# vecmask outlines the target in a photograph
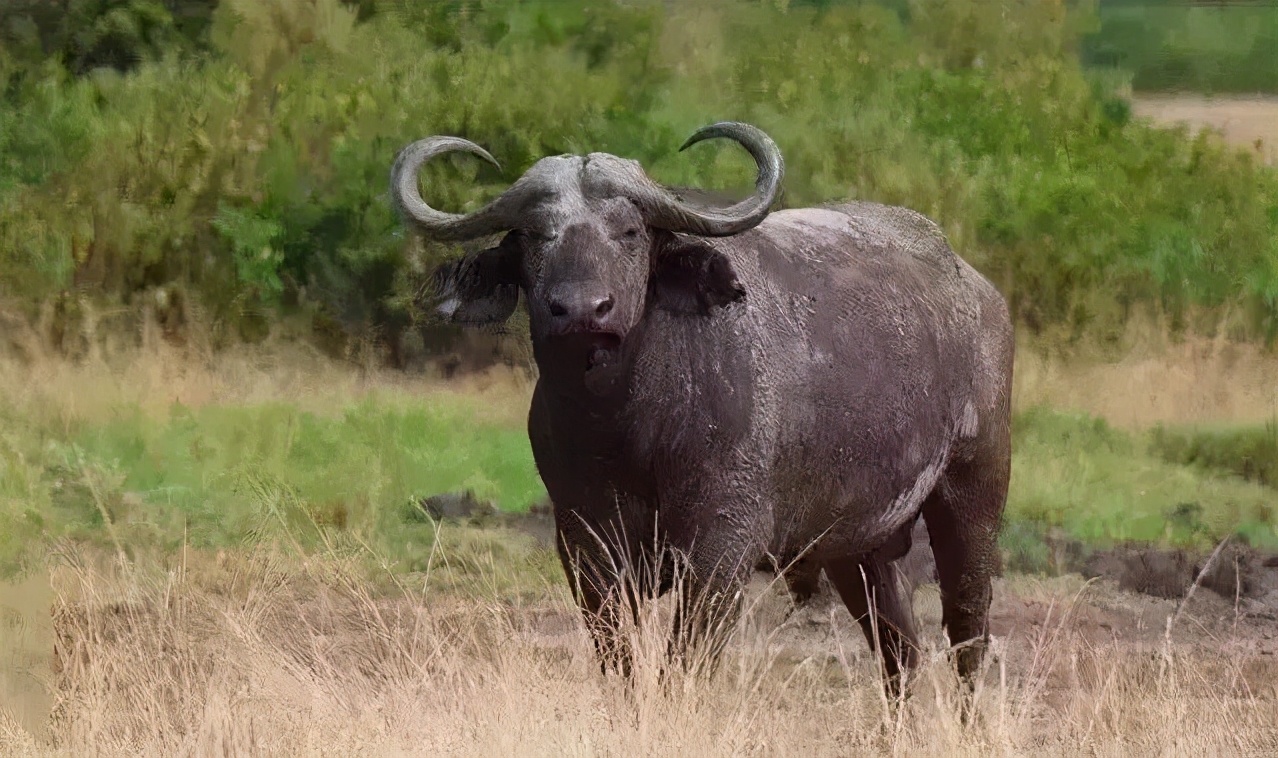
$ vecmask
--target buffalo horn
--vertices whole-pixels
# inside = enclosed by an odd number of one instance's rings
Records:
[[[765,219],[778,195],[784,174],[784,163],[779,148],[768,135],[756,127],[741,122],[721,122],[698,129],[680,148],[680,152],[699,142],[716,138],[728,138],[742,145],[754,159],[758,170],[754,194],[742,201],[723,209],[696,207],[683,202],[650,180],[621,190],[634,200],[644,212],[647,222],[653,226],[674,232],[714,237],[731,236],[755,227]]]
[[[499,169],[500,165],[485,149],[462,137],[434,136],[419,140],[407,146],[398,155],[391,169],[391,195],[395,205],[403,217],[415,224],[424,236],[439,241],[466,241],[512,228],[510,190],[475,212],[468,214],[454,214],[433,209],[422,198],[417,185],[418,175],[423,165],[432,158],[448,152],[466,152],[476,155]]]

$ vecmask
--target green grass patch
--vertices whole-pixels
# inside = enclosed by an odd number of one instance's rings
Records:
[[[1153,432],[1153,448],[1168,462],[1188,466],[1199,466],[1207,470],[1228,474],[1278,489],[1278,418],[1263,425],[1232,428],[1209,428],[1179,429],[1160,427]]]
[[[0,449],[0,565],[16,566],[34,537],[43,536],[120,542],[128,551],[151,546],[168,551],[183,543],[214,547],[264,539],[295,540],[303,550],[326,543],[366,543],[382,553],[419,565],[433,541],[433,526],[413,513],[418,498],[466,488],[508,510],[524,510],[543,494],[524,428],[482,420],[466,400],[437,400],[415,404],[372,397],[327,416],[305,412],[287,403],[237,407],[173,408],[165,418],[153,418],[135,409],[123,409],[109,422],[79,427],[64,437],[51,436],[37,425],[14,424]]]
[[[1170,461],[1159,454],[1154,435],[1134,436],[1113,428],[1099,418],[1035,408],[1019,413],[1014,422],[1014,462],[1007,520],[1035,525],[1034,533],[1056,532],[1065,537],[1100,546],[1131,540],[1186,547],[1204,547],[1232,532],[1255,544],[1278,547],[1278,505],[1273,490],[1231,474]]]
[[[273,541],[307,552],[317,550],[357,551],[365,548],[403,570],[422,570],[433,565],[434,525],[415,511],[415,500],[430,494],[468,489],[516,512],[544,495],[522,423],[487,420],[472,401],[450,396],[414,401],[375,395],[325,414],[308,413],[287,402],[245,406],[174,407],[160,418],[126,407],[106,421],[70,425],[63,434],[11,408],[6,411],[7,430],[0,438],[0,569],[15,569],[52,539],[65,538],[119,547],[128,554],[151,549],[169,553],[184,544],[212,548]],[[1226,463],[1257,458],[1250,451],[1273,441],[1254,430],[1221,431],[1172,446],[1168,431],[1132,436],[1089,416],[1035,408],[1019,413],[1014,422],[1015,454],[1003,547],[1017,566],[1053,565],[1064,545],[1074,540],[1099,547],[1130,539],[1182,547],[1206,547],[1225,534],[1238,533],[1254,544],[1278,547],[1278,508],[1273,488],[1242,478],[1248,473]],[[1202,440],[1243,440],[1216,448]]]

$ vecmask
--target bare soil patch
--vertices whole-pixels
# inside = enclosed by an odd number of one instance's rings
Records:
[[[1250,96],[1211,97],[1198,95],[1164,95],[1140,94],[1133,97],[1133,110],[1137,116],[1150,118],[1162,124],[1186,123],[1194,132],[1206,127],[1219,130],[1228,142],[1253,151],[1262,159],[1271,163],[1278,163],[1278,96]]]

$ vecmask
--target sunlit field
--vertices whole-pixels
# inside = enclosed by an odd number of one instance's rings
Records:
[[[1078,374],[1044,360],[1018,384],[1017,457],[1004,542],[1006,573],[996,586],[993,654],[978,696],[979,721],[965,730],[958,719],[957,684],[944,661],[936,586],[923,586],[915,602],[931,653],[903,709],[884,701],[868,646],[845,609],[827,593],[795,610],[780,587],[760,574],[726,665],[713,680],[677,679],[669,691],[656,684],[669,608],[661,603],[634,633],[640,653],[639,685],[631,694],[613,677],[603,678],[547,537],[516,522],[429,519],[415,503],[429,494],[468,489],[512,512],[541,498],[521,424],[529,387],[523,373],[499,370],[451,383],[344,366],[274,345],[206,360],[164,347],[103,364],[4,362],[3,533],[9,580],[5,587],[5,659],[0,745],[6,755],[351,754],[687,755],[890,752],[917,754],[1059,754],[1087,750],[1177,754],[1188,751],[1263,753],[1278,747],[1278,642],[1274,633],[1278,571],[1262,564],[1275,543],[1272,485],[1164,454],[1152,432],[1160,405],[1133,392],[1127,403],[1145,424],[1109,425],[1083,407],[1049,412],[1043,404],[1072,386],[1050,377]],[[1227,551],[1196,585],[1197,569],[1152,553],[1137,562],[1161,561],[1152,582],[1103,546],[1134,538],[1202,557],[1231,529],[1261,552]],[[1093,364],[1117,386],[1131,385],[1144,364]],[[1238,407],[1253,390],[1216,387],[1220,408]],[[1190,436],[1203,427],[1177,416],[1164,428]],[[1168,521],[1185,501],[1201,506]]]
[[[245,755],[738,755],[894,753],[925,754],[1076,754],[1081,751],[1151,754],[1268,754],[1278,746],[1278,674],[1271,625],[1202,590],[1170,626],[1178,606],[1071,579],[1048,581],[1012,578],[996,584],[994,652],[977,699],[979,718],[970,729],[959,724],[954,677],[935,655],[923,668],[904,707],[885,702],[864,641],[841,606],[807,609],[782,621],[785,600],[758,586],[753,612],[740,629],[722,672],[711,682],[676,677],[667,690],[656,683],[662,621],[654,617],[636,631],[640,661],[635,691],[600,675],[584,632],[558,585],[518,598],[483,589],[470,593],[435,589],[429,573],[406,575],[383,589],[338,558],[292,560],[267,551],[225,554],[189,551],[163,569],[109,567],[73,557],[54,575],[56,655],[38,671],[56,687],[42,703],[52,715],[47,722],[28,699],[28,726],[8,713],[0,728],[5,755]],[[476,580],[515,571],[534,590],[515,556],[470,547],[444,547],[442,560],[473,560]],[[920,618],[933,630],[939,626],[939,602],[925,590],[919,600]],[[19,649],[29,662],[50,652],[42,639]]]
[[[1183,123],[1193,130],[1208,128],[1219,131],[1226,140],[1250,151],[1272,164],[1278,164],[1278,98],[1272,95],[1232,97],[1226,96],[1211,97],[1183,95],[1146,95],[1134,99],[1134,112],[1139,116],[1170,124]]]
[[[0,2],[0,756],[429,756],[1278,755],[1278,10],[1260,5],[976,0],[89,0]],[[1016,331],[1012,473],[991,615],[992,642],[967,724],[941,625],[938,587],[925,581],[914,598],[926,651],[903,701],[888,700],[863,632],[828,586],[797,607],[779,579],[758,573],[722,664],[712,677],[662,671],[674,598],[665,597],[628,630],[638,658],[633,686],[601,671],[553,545],[554,526],[525,428],[535,373],[521,312],[502,329],[466,337],[433,323],[429,273],[458,249],[416,238],[387,202],[387,174],[398,149],[430,134],[464,135],[494,153],[500,171],[467,157],[432,162],[420,182],[433,208],[473,211],[545,155],[602,151],[638,161],[656,182],[732,194],[755,175],[747,155],[732,147],[678,148],[697,127],[725,119],[748,121],[776,139],[787,166],[781,206],[796,207],[854,198],[907,206],[934,218],[955,250],[1005,294]]]

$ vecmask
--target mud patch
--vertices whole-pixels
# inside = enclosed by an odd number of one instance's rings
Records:
[[[1078,574],[1087,579],[1111,580],[1124,591],[1167,600],[1181,600],[1207,564],[1210,553],[1127,543],[1107,550],[1092,550],[1082,543],[1058,537],[1046,540],[1056,560],[1052,562],[1056,574]],[[1199,581],[1199,587],[1235,604],[1246,600],[1250,612],[1278,619],[1278,555],[1266,554],[1238,542],[1227,545]],[[547,499],[532,507],[527,513],[515,514],[499,511],[494,504],[476,498],[472,492],[441,494],[420,500],[421,512],[435,520],[462,522],[485,528],[506,529],[532,537],[538,546],[554,550],[555,530],[552,506]],[[935,561],[925,523],[920,520],[913,531],[911,550],[895,564],[911,590],[937,582]],[[796,598],[798,606],[810,605],[823,614],[838,597],[820,570],[805,585],[809,590]],[[811,621],[818,626],[826,623],[823,618]],[[772,573],[761,565],[759,574]]]
[[[418,518],[426,517],[434,521],[464,523],[481,528],[506,529],[531,537],[538,546],[547,549],[555,549],[555,528],[552,508],[548,500],[533,504],[526,513],[511,513],[499,510],[494,503],[479,498],[471,491],[431,495],[418,501],[414,514]]]
[[[1079,568],[1079,573],[1088,578],[1102,577],[1115,580],[1122,589],[1158,597],[1171,599],[1183,597],[1205,567],[1210,554],[1130,545],[1093,553]],[[1200,586],[1228,600],[1257,600],[1278,613],[1278,556],[1264,555],[1248,546],[1235,543],[1227,545],[1202,575]]]

